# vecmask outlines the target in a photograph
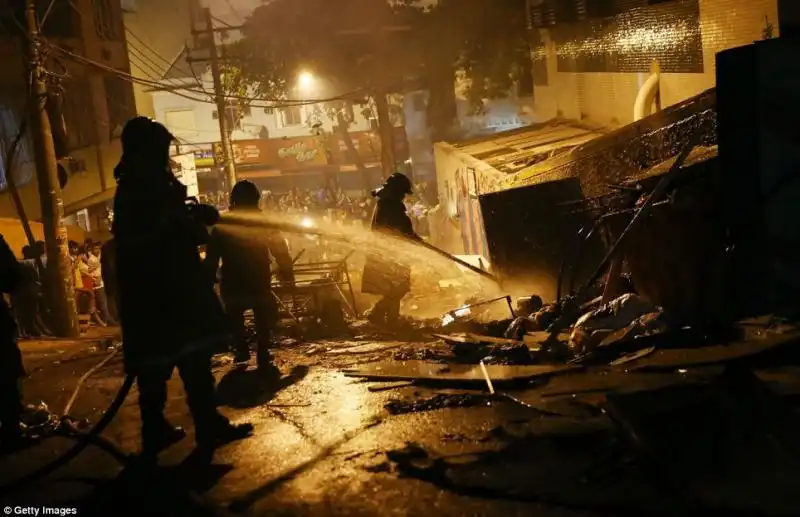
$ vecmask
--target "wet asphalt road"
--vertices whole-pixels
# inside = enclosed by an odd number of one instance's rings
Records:
[[[156,486],[173,482],[176,475],[190,479],[192,494],[187,501],[171,488],[167,496],[143,482],[119,481],[119,464],[93,447],[45,481],[4,498],[3,503],[39,505],[74,505],[97,504],[99,493],[101,507],[114,514],[140,514],[140,510],[168,515],[194,515],[206,508],[216,514],[280,515],[409,515],[564,516],[584,514],[550,509],[527,503],[472,498],[452,493],[427,482],[401,477],[387,461],[385,452],[415,443],[446,455],[459,455],[500,446],[491,433],[511,420],[522,429],[573,425],[569,422],[546,421],[526,408],[505,404],[440,410],[391,416],[383,407],[390,399],[428,397],[430,392],[413,387],[371,393],[369,383],[342,375],[337,368],[384,357],[390,358],[393,353],[329,356],[323,350],[336,344],[319,347],[300,345],[278,351],[277,361],[284,373],[292,373],[280,387],[262,385],[256,372],[233,371],[230,364],[216,365],[222,411],[235,422],[252,422],[255,426],[254,436],[216,451],[212,467],[180,466],[192,452],[191,425],[178,375],[171,380],[167,415],[173,423],[187,426],[191,436],[162,454],[161,465],[172,469],[150,477]],[[66,352],[62,347],[51,354],[39,353],[24,386],[27,402],[46,401],[54,413],[63,408],[80,376],[105,356],[104,350],[82,346]],[[72,414],[96,422],[122,382],[122,361],[118,357],[84,383]],[[31,450],[0,460],[0,479],[3,484],[62,453],[72,443],[62,438],[52,438]],[[116,418],[104,435],[129,454],[138,450],[139,424],[135,388]]]
[[[3,505],[49,505],[80,508],[81,515],[138,515],[435,516],[509,516],[658,515],[646,489],[637,484],[593,485],[595,506],[572,497],[569,489],[539,505],[534,495],[552,479],[579,477],[613,449],[608,443],[591,441],[563,446],[545,437],[554,434],[567,436],[609,427],[606,421],[587,414],[555,416],[508,402],[484,402],[478,406],[391,415],[384,407],[391,400],[428,398],[435,393],[428,388],[408,387],[375,392],[369,389],[377,385],[342,375],[340,367],[392,357],[397,349],[377,353],[332,355],[328,351],[343,346],[340,342],[318,345],[296,344],[282,347],[276,354],[278,364],[287,376],[282,386],[263,384],[255,372],[234,371],[228,363],[215,366],[222,409],[233,421],[254,423],[254,436],[216,451],[212,464],[192,458],[192,436],[161,454],[162,470],[144,472],[126,469],[93,447],[45,481],[3,498]],[[32,374],[25,384],[27,402],[45,400],[56,413],[64,406],[80,376],[105,356],[105,350],[83,346],[38,353],[27,363]],[[458,465],[479,454],[497,454],[497,459],[464,468],[455,467],[449,484],[425,475],[408,475],[408,470],[399,470],[393,451],[407,450],[410,443]],[[121,360],[117,357],[85,383],[72,414],[96,422],[122,382]],[[54,438],[22,454],[0,459],[0,483],[4,484],[56,456],[71,444],[66,439]],[[135,388],[105,435],[128,454],[138,450],[139,421]],[[171,382],[167,414],[172,422],[192,429],[178,375]],[[645,501],[634,512],[606,508],[603,512],[585,510],[632,498]],[[796,470],[785,476],[788,494],[800,486]],[[412,463],[421,469],[437,465],[429,458],[419,458]]]

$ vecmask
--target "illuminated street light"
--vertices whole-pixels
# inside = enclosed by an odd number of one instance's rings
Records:
[[[298,77],[298,84],[301,89],[307,91],[313,88],[316,81],[314,75],[311,73],[306,71],[301,73]]]

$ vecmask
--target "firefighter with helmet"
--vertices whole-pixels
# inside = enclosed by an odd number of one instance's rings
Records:
[[[366,261],[362,278],[362,292],[377,295],[382,297],[368,313],[369,321],[379,326],[394,326],[399,318],[401,299],[410,291],[411,285],[410,266],[375,255],[369,255]],[[382,186],[374,190],[372,194],[377,200],[371,223],[371,230],[415,241],[422,240],[414,231],[404,203],[405,196],[412,193],[412,186],[408,177],[400,173],[393,173]]]
[[[142,424],[142,446],[145,457],[151,457],[185,436],[184,430],[171,425],[164,416],[168,381],[176,366],[182,379],[195,426],[196,441],[201,448],[213,448],[220,444],[246,437],[252,432],[252,424],[233,425],[216,409],[214,380],[211,369],[211,357],[215,348],[228,341],[223,310],[204,268],[197,248],[208,241],[207,226],[215,223],[220,215],[212,207],[188,203],[186,187],[175,177],[170,167],[169,149],[174,138],[164,126],[145,117],[137,117],[126,123],[121,136],[123,155],[115,170],[117,188],[114,200],[113,241],[113,271],[122,329],[126,373],[137,376]]]
[[[249,228],[245,225],[231,227],[217,226],[212,230],[206,253],[206,262],[210,277],[216,281],[218,270],[220,274],[220,291],[234,341],[236,362],[240,364],[248,362],[250,355],[247,340],[244,313],[249,309],[253,310],[257,342],[257,364],[260,372],[272,376],[280,376],[279,370],[274,366],[270,352],[272,344],[272,333],[278,317],[278,306],[271,289],[271,257],[278,265],[278,278],[283,284],[294,285],[293,264],[286,241],[279,231],[261,228]],[[230,195],[230,213],[251,217],[263,217],[259,204],[261,195],[256,185],[249,181],[239,181],[234,187]]]

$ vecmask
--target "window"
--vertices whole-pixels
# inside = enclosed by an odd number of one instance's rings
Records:
[[[64,82],[63,112],[67,130],[67,145],[70,150],[86,147],[96,143],[97,138],[91,92],[88,81],[84,80],[69,80]]]
[[[280,109],[279,113],[280,119],[280,125],[284,127],[300,125],[302,124],[302,112],[300,106],[294,106],[292,107],[284,108]]]
[[[118,18],[111,1],[109,0],[92,0],[93,13],[96,32],[98,36],[102,39],[115,41],[120,39],[120,32],[121,22]]]
[[[177,110],[165,112],[165,124],[171,132],[177,136],[185,135],[183,136],[196,135],[198,132],[196,126],[195,114],[194,110],[190,110]]]
[[[122,128],[127,121],[136,116],[135,106],[132,85],[122,78],[116,75],[109,74],[104,77],[104,82],[108,115],[108,126],[110,138],[114,138],[120,136]]]
[[[86,232],[91,232],[90,218],[89,217],[88,209],[79,210],[75,215],[77,225],[82,228]]]

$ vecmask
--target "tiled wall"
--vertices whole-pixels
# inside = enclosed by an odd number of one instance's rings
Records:
[[[661,106],[673,105],[715,85],[715,54],[724,49],[747,44],[764,38],[768,23],[772,25],[772,36],[778,35],[777,0],[625,0],[610,8],[617,14],[606,16],[610,11],[593,11],[590,7],[608,3],[603,0],[551,0],[551,5],[562,5],[574,1],[578,19],[564,23],[546,6],[534,17],[540,36],[533,49],[534,69],[541,71],[535,87],[535,107],[538,118],[548,118],[557,116],[611,125],[631,123],[637,93],[650,74],[648,63],[658,60],[661,71]],[[540,77],[546,65],[546,77]]]

